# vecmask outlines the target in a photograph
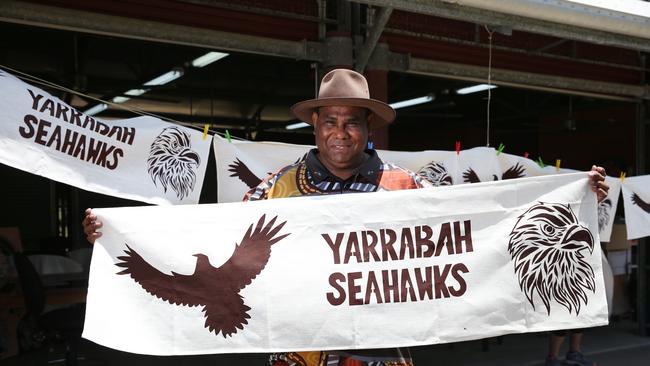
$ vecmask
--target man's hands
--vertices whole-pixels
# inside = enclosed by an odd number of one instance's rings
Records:
[[[88,241],[93,245],[97,238],[101,237],[102,233],[97,231],[99,229],[103,226],[101,222],[97,221],[97,215],[93,214],[92,209],[88,208],[85,211],[85,216],[82,222],[84,232]]]
[[[591,171],[588,173],[590,185],[592,190],[597,193],[597,198],[599,203],[603,201],[607,197],[609,186],[605,182],[605,177],[606,173],[604,168],[597,166],[593,165]]]

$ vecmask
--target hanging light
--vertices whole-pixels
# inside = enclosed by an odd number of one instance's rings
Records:
[[[164,85],[168,83],[181,77],[185,72],[181,69],[174,69],[151,80],[145,83],[144,86],[157,86]]]
[[[476,85],[459,89],[456,90],[456,93],[460,95],[470,94],[496,88],[498,87],[495,85],[483,84],[479,84],[477,85]]]
[[[206,66],[223,58],[229,56],[229,54],[228,53],[216,52],[208,52],[208,53],[195,59],[191,62],[192,66],[199,68]]]
[[[108,107],[109,106],[105,103],[101,103],[94,106],[83,112],[89,116],[93,116],[107,109]]]
[[[303,128],[310,126],[310,124],[303,122],[298,122],[300,123],[296,123],[285,126],[285,129],[289,130],[293,130]]]
[[[406,100],[389,104],[392,108],[397,109],[408,107],[421,104],[427,103],[433,100],[434,99],[434,95],[433,94],[429,94],[429,95],[424,96]]]

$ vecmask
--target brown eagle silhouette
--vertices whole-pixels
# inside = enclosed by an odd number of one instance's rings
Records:
[[[594,271],[584,257],[585,250],[592,254],[594,247],[594,240],[590,231],[585,227],[580,225],[570,206],[558,203],[546,203],[540,202],[531,207],[520,216],[511,233],[508,249],[514,264],[514,268],[521,289],[534,309],[535,307],[534,295],[536,292],[550,316],[550,303],[552,299],[570,311],[579,314],[582,303],[588,304],[587,291],[595,292]]]
[[[289,233],[275,237],[287,222],[285,221],[275,226],[277,215],[265,225],[265,215],[263,215],[256,224],[251,224],[230,258],[220,267],[213,267],[205,254],[194,254],[197,258],[194,274],[186,275],[173,272],[170,276],[158,270],[143,259],[137,252],[127,245],[126,255],[118,257],[117,266],[124,268],[118,275],[128,275],[146,291],[156,297],[175,305],[196,306],[203,306],[206,328],[217,335],[221,332],[224,338],[231,336],[248,323],[250,307],[244,304],[244,298],[238,293],[253,281],[265,267],[271,255],[271,246],[291,234]]]
[[[638,206],[643,210],[648,213],[650,213],[650,203],[646,202],[640,198],[637,194],[633,192],[632,199],[633,204],[634,204]]]
[[[257,177],[239,158],[235,158],[237,159],[227,166],[229,167],[228,171],[232,173],[229,177],[236,177],[240,180],[250,188],[254,188],[258,186],[262,181],[262,179]]]
[[[512,166],[502,173],[501,180],[520,178],[525,177],[525,167],[517,163],[513,166]],[[481,181],[475,171],[470,167],[463,174],[464,182],[469,183],[477,183]],[[495,181],[499,180],[497,175],[493,174],[493,180]]]
[[[236,177],[250,188],[254,188],[258,186],[262,181],[262,179],[258,177],[238,158],[228,165],[228,171],[232,173],[229,177]],[[296,160],[293,165],[297,164],[301,162],[306,158],[307,154],[305,154]],[[273,174],[268,171],[267,176]]]
[[[418,171],[418,175],[425,179],[431,183],[435,186],[445,186],[453,184],[452,178],[448,173],[445,166],[442,162],[436,162],[432,161],[423,167]]]

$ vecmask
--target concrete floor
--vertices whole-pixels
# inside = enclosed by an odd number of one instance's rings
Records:
[[[411,350],[416,366],[431,365],[464,365],[471,366],[516,365],[527,366],[542,365],[547,352],[547,335],[543,333],[504,335],[498,343],[496,339],[430,346],[414,347]],[[641,337],[636,334],[636,325],[629,321],[620,321],[605,327],[588,329],[585,334],[583,344],[583,352],[600,366],[619,365],[650,365],[650,337]],[[237,354],[165,357],[137,355],[113,350],[83,340],[80,347],[80,355],[86,357],[78,365],[135,366],[162,366],[243,365],[266,365],[266,354]],[[47,360],[63,357],[63,349],[59,346],[51,350],[43,349],[0,361],[1,366],[10,366],[47,365]]]

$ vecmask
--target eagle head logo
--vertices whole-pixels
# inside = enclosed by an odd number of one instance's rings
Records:
[[[582,305],[588,302],[587,291],[595,292],[594,271],[585,258],[585,252],[593,253],[594,241],[591,231],[579,224],[575,215],[569,205],[539,202],[531,207],[520,216],[511,233],[508,247],[520,287],[531,305],[535,308],[535,292],[550,316],[550,304],[552,300],[563,306],[571,313],[579,314]]]
[[[196,181],[196,175],[195,171],[200,164],[200,159],[198,154],[191,149],[190,135],[177,127],[168,127],[163,130],[155,139],[151,145],[150,152],[147,162],[148,166],[148,171],[155,185],[159,182],[166,193],[169,186],[181,200],[190,194],[194,188]]]
[[[452,178],[448,173],[443,163],[438,163],[432,161],[423,167],[419,170],[418,175],[430,182],[435,186],[443,186],[452,185]]]
[[[158,270],[127,244],[124,256],[119,256],[116,266],[123,268],[117,275],[128,275],[148,293],[173,305],[194,306],[202,307],[205,319],[204,327],[217,335],[221,333],[224,338],[231,336],[246,325],[250,316],[247,312],[252,309],[244,303],[244,297],[240,295],[240,291],[250,284],[262,272],[270,258],[272,245],[287,237],[290,233],[277,236],[287,221],[276,225],[277,216],[266,222],[266,215],[262,215],[256,224],[251,224],[227,261],[219,267],[212,266],[207,255],[200,253],[194,255],[196,262],[194,273],[189,275],[173,272],[169,275]]]

